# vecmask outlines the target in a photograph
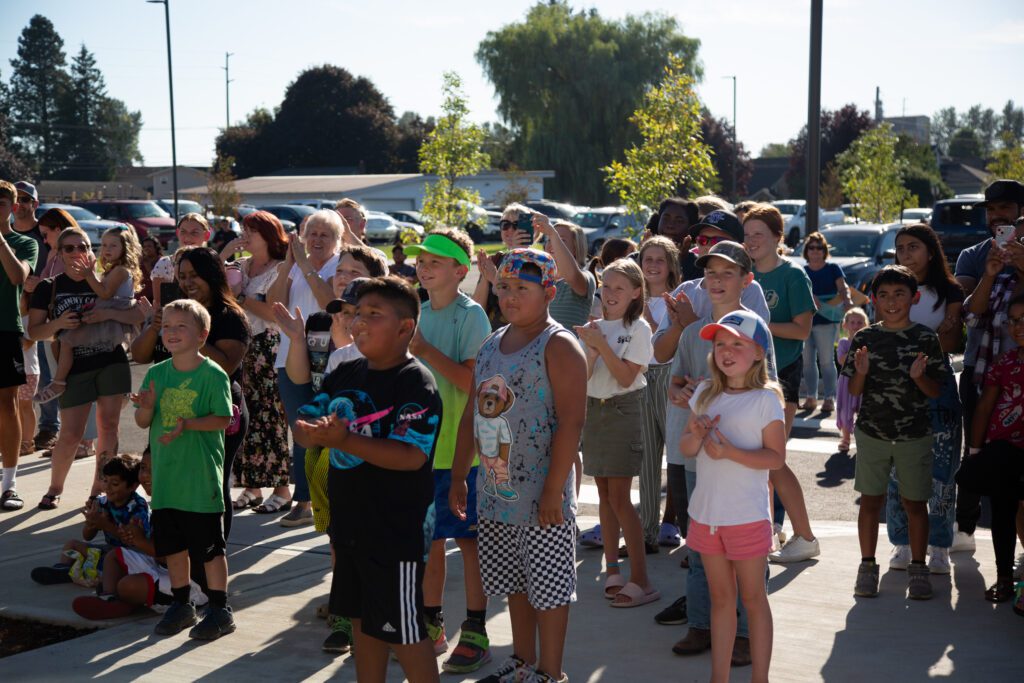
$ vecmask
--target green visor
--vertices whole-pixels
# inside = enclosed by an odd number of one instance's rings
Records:
[[[423,252],[429,253],[437,256],[455,259],[460,265],[470,267],[471,263],[469,255],[457,243],[446,236],[439,234],[428,234],[421,244],[405,247],[406,255],[415,256]]]

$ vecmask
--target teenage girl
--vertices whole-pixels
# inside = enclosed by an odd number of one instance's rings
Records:
[[[854,396],[849,391],[849,378],[839,375],[837,382],[837,402],[836,421],[841,433],[841,440],[838,446],[838,450],[845,453],[849,451],[854,425],[854,417],[860,406],[861,396]],[[841,326],[846,335],[838,339],[837,352],[840,368],[844,365],[854,335],[861,329],[867,327],[870,323],[866,313],[861,307],[855,307],[848,310],[845,314]]]
[[[100,277],[90,258],[78,259],[68,268],[84,274],[86,281],[99,298],[95,308],[125,310],[132,306],[135,294],[142,286],[142,276],[140,264],[141,248],[133,228],[123,225],[106,230],[102,236],[99,257]],[[52,382],[38,392],[33,398],[36,402],[45,403],[56,399],[66,390],[67,378],[72,369],[75,346],[113,346],[130,344],[134,326],[121,323],[110,317],[77,328],[60,332],[59,343],[54,343],[54,352],[57,358],[57,365]]]
[[[602,318],[575,329],[586,349],[589,370],[587,412],[582,445],[584,473],[595,478],[599,494],[599,512],[607,571],[605,597],[612,600],[612,607],[632,607],[648,603],[661,598],[648,579],[640,519],[630,499],[632,477],[639,475],[642,458],[641,406],[646,385],[644,374],[653,354],[650,325],[643,319],[645,285],[641,268],[632,259],[618,259],[604,268],[602,275]],[[631,571],[628,584],[619,571],[618,544],[620,528],[625,539]]]
[[[780,386],[768,380],[765,354],[772,339],[764,322],[756,315],[747,311],[736,311],[701,329],[701,337],[714,343],[709,359],[710,379],[699,384],[690,401],[692,412],[679,448],[685,457],[697,457],[697,483],[689,503],[690,526],[687,544],[701,554],[710,590],[711,602],[712,682],[728,682],[737,625],[736,586],[748,615],[752,664],[751,681],[767,681],[772,648],[773,626],[766,590],[766,563],[773,541],[767,470],[783,467],[786,449],[784,400]]]

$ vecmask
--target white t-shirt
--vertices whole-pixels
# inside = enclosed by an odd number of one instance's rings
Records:
[[[345,346],[338,348],[330,353],[324,373],[325,376],[338,367],[341,363],[364,357],[353,342]]]
[[[23,350],[24,375],[40,375],[40,365],[38,355],[38,344],[34,342],[27,348]],[[27,330],[28,320],[28,316],[22,316],[23,327]]]
[[[150,275],[151,279],[160,279],[168,282],[172,282],[176,279],[173,262],[171,257],[166,255],[160,257],[154,266]]]
[[[933,309],[938,299],[937,292],[929,285],[919,285],[918,290],[920,297],[918,302],[911,307],[909,316],[911,321],[924,325],[935,332],[945,319],[946,305],[940,305],[937,309]]]
[[[610,398],[614,396],[631,392],[646,387],[646,379],[644,374],[653,357],[652,335],[650,326],[641,316],[627,329],[622,320],[606,320],[602,319],[595,321],[616,356],[621,359],[629,361],[642,367],[630,387],[622,387],[612,375],[601,357],[597,359],[593,372],[588,380],[587,393],[590,398]]]
[[[288,275],[290,279],[289,298],[286,308],[293,313],[296,307],[300,308],[302,314],[303,324],[312,312],[323,310],[317,301],[308,282],[297,265],[293,265]],[[290,338],[286,335],[281,335],[278,354],[276,359],[275,368],[281,368],[285,367],[290,342]],[[325,281],[333,276],[336,270],[339,257],[335,253],[318,271],[319,277]]]
[[[768,469],[753,469],[729,459],[716,460],[709,457],[702,447],[697,456],[696,485],[688,507],[689,516],[702,524],[713,526],[731,526],[771,519],[771,505],[768,489]],[[737,394],[724,393],[716,397],[704,413],[710,417],[721,416],[717,428],[735,446],[742,449],[755,449],[763,447],[762,430],[773,421],[785,422],[782,401],[776,393],[768,389],[756,389]],[[690,401],[691,410],[695,411],[698,398],[710,384],[703,382],[696,389]]]
[[[712,305],[707,291],[703,286],[703,277],[681,283],[671,294],[673,298],[681,292],[685,292],[698,319],[702,318],[710,314],[712,310]],[[755,313],[767,323],[770,319],[770,312],[763,291],[758,281],[754,280],[742,290],[740,301],[743,306]],[[666,315],[661,320],[657,330],[658,335],[668,328],[671,324],[671,318]]]

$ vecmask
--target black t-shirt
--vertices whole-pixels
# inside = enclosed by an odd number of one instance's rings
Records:
[[[80,314],[93,309],[98,298],[86,280],[76,281],[65,274],[60,274],[54,278],[42,280],[33,292],[30,304],[31,309],[48,310],[48,320],[55,320],[67,311],[71,310]],[[76,374],[101,368],[116,363],[127,362],[127,356],[123,347],[119,346],[113,349],[93,347],[87,344],[74,344],[73,349],[73,362],[70,374]],[[51,300],[54,308],[50,312]]]
[[[38,255],[35,267],[32,274],[38,276],[40,275],[45,267],[50,249],[48,245],[45,241],[38,223],[36,223],[32,229],[23,232],[15,229],[18,234],[34,239],[38,245]]]
[[[231,308],[224,306],[218,309],[210,309],[211,321],[211,329],[207,338],[207,343],[212,345],[216,342],[222,340],[235,340],[243,343],[247,350],[250,340],[250,332],[245,315]],[[231,376],[232,381],[241,384],[242,380],[242,366],[240,365]]]
[[[343,363],[324,378],[323,391],[335,403],[334,412],[349,418],[352,432],[380,439],[393,439],[414,445],[426,456],[418,469],[410,471],[388,470],[363,461],[351,467],[353,456],[331,450],[332,495],[331,500],[331,531],[334,542],[353,549],[362,556],[405,561],[421,560],[430,541],[424,528],[425,518],[434,493],[432,462],[436,439],[442,416],[442,403],[433,375],[414,357],[389,370],[371,370],[365,357]]]
[[[324,311],[318,311],[308,316],[305,327],[307,350],[310,366],[311,378],[314,392],[319,392],[330,355],[335,349],[331,335],[332,316]]]

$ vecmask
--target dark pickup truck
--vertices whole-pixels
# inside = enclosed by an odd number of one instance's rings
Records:
[[[974,205],[984,199],[981,195],[962,195],[954,198],[936,202],[933,208],[930,225],[940,238],[947,260],[950,264],[951,269],[955,269],[957,258],[962,251],[991,237],[987,224],[985,208]]]

